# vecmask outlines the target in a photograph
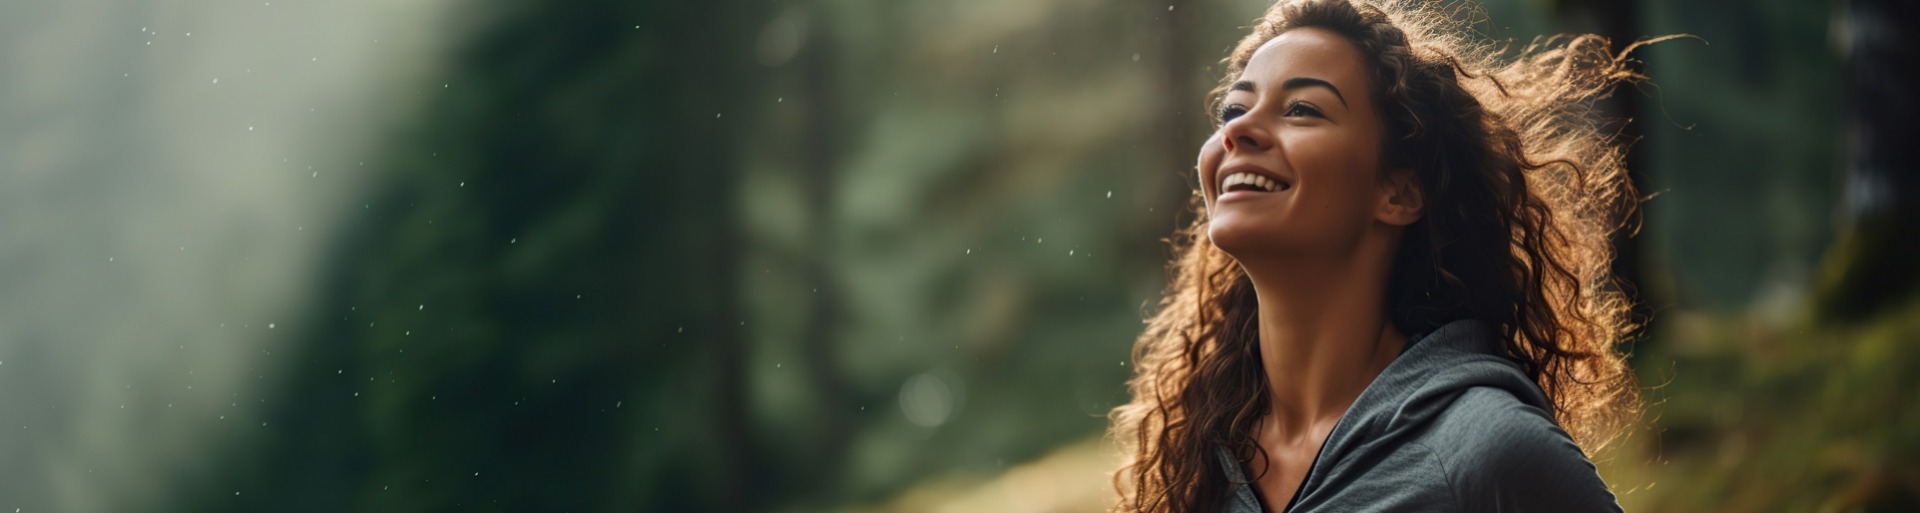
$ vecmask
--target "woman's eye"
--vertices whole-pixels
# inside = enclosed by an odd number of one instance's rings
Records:
[[[1228,105],[1222,109],[1220,116],[1220,122],[1223,124],[1243,115],[1247,112],[1247,109],[1238,105]]]
[[[1290,117],[1295,116],[1300,116],[1323,117],[1322,113],[1317,109],[1310,105],[1302,102],[1297,102],[1290,105],[1285,114]]]

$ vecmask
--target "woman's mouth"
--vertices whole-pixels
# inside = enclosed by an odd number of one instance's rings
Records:
[[[1283,191],[1290,189],[1290,184],[1274,180],[1265,176],[1248,172],[1235,172],[1222,179],[1220,199],[1224,199],[1230,195],[1238,195],[1242,193],[1256,194]]]

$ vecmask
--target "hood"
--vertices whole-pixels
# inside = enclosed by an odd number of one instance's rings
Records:
[[[1336,425],[1324,443],[1304,485],[1305,490],[1316,489],[1327,476],[1340,475],[1354,469],[1343,468],[1369,459],[1355,457],[1377,449],[1394,448],[1420,433],[1462,393],[1473,387],[1494,387],[1507,391],[1524,403],[1551,412],[1550,401],[1517,363],[1503,356],[1502,337],[1489,322],[1475,320],[1453,321],[1423,336],[1410,337],[1409,347],[1366,388]]]

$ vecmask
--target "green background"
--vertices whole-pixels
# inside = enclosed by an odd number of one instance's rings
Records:
[[[1185,221],[1192,160],[1210,125],[1203,110],[1219,59],[1265,5],[1258,1],[1143,3],[1082,0],[656,2],[481,0],[142,3],[105,0],[0,4],[0,282],[0,458],[0,506],[35,511],[1080,511],[1104,507],[1111,448],[1098,442],[1108,409],[1124,400],[1127,351],[1165,280],[1166,237]],[[1492,0],[1472,15],[1481,36],[1518,43],[1559,31],[1600,31],[1623,43],[1645,35],[1696,34],[1639,52],[1651,80],[1607,105],[1633,121],[1635,170],[1647,194],[1645,229],[1626,250],[1652,320],[1634,355],[1650,404],[1646,422],[1598,462],[1630,510],[1896,510],[1916,505],[1920,420],[1913,411],[1920,309],[1903,290],[1891,304],[1844,321],[1815,316],[1821,274],[1845,275],[1841,109],[1844,99],[1835,5],[1804,1],[1611,2]]]

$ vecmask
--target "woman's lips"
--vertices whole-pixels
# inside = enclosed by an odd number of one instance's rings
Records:
[[[1271,195],[1275,193],[1269,192],[1246,189],[1225,192],[1216,198],[1216,203],[1222,203],[1236,201],[1246,199],[1254,199]]]
[[[1250,166],[1239,166],[1222,172],[1223,176],[1218,189],[1217,202],[1235,198],[1250,198],[1277,192],[1283,192],[1291,189],[1291,184],[1270,175]]]

